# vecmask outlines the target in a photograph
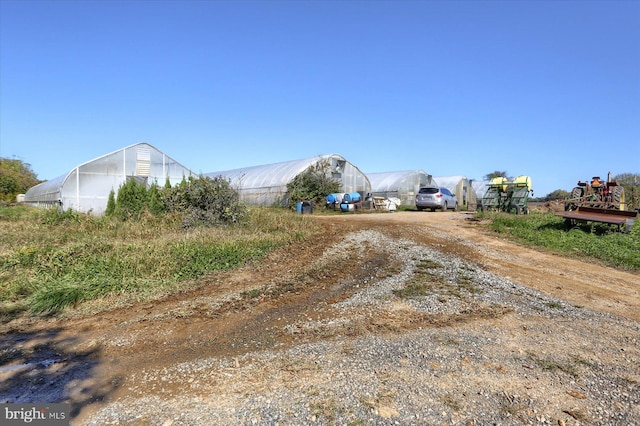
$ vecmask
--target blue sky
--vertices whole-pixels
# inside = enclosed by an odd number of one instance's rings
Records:
[[[558,189],[570,190],[577,181],[608,173],[640,173],[640,1],[462,1],[363,1],[250,1],[0,0],[0,156],[20,159],[30,164],[40,179],[52,179],[93,158],[141,141],[150,143],[191,169],[202,173],[338,153],[365,172],[422,169],[435,176],[463,175],[478,179],[495,170],[531,176],[536,197]]]

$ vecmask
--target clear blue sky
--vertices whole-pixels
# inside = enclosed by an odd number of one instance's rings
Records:
[[[531,176],[536,197],[558,189],[570,190],[577,181],[613,173],[640,173],[640,1],[418,1],[292,1],[158,1],[0,0],[0,156],[29,162],[40,179],[53,179],[85,161],[138,142],[148,142],[196,172],[202,173],[337,153],[367,172],[421,169],[436,176],[464,175],[477,180],[495,170]]]

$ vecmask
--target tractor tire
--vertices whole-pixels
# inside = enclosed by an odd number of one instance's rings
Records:
[[[570,197],[570,201],[566,202],[565,205],[565,211],[570,211],[578,209],[576,208],[582,203],[576,199],[581,199],[584,195],[584,188],[580,187],[574,187],[571,193]]]
[[[613,201],[613,205],[610,207],[621,210],[625,210],[625,200],[624,187],[620,186],[615,186],[613,190],[613,197],[612,195]]]

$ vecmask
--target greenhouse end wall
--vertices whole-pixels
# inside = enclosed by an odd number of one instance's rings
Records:
[[[287,186],[295,177],[323,161],[327,161],[330,169],[331,177],[338,180],[341,192],[360,192],[363,196],[370,192],[371,186],[366,175],[343,157],[337,154],[330,154],[303,159],[217,172],[205,173],[206,177],[216,177],[221,176],[229,181],[232,187],[238,191],[241,200],[250,205],[273,206],[287,206],[289,201]]]
[[[411,206],[415,206],[415,196],[421,187],[432,185],[435,186],[432,176],[421,170],[412,170],[408,171],[400,171],[373,173],[366,173],[371,183],[371,191],[372,195],[382,197],[386,199],[393,198],[400,199],[402,205]]]
[[[459,206],[464,209],[475,210],[477,205],[477,198],[475,190],[468,179],[464,176],[440,176],[434,178],[438,185],[439,186],[447,188],[457,197]]]
[[[155,182],[162,187],[168,181],[172,186],[180,182],[186,177],[193,175],[190,170],[149,144],[139,143],[119,150],[79,165],[67,174],[40,184],[30,189],[25,195],[25,203],[41,207],[58,207],[64,210],[71,209],[81,212],[102,215],[106,209],[108,198],[111,191],[117,192],[121,185],[131,178],[150,185]]]

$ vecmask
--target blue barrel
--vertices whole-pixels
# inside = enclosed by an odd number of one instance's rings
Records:
[[[354,211],[354,205],[352,204],[347,203],[344,203],[340,204],[340,210],[343,212]]]
[[[326,200],[328,204],[338,204],[342,202],[343,198],[343,194],[341,193],[332,193],[326,196]]]
[[[355,203],[360,202],[361,198],[361,197],[360,193],[356,192],[352,192],[350,193],[345,193],[343,196],[343,202],[348,203]]]
[[[297,202],[296,205],[296,211],[298,214],[302,214],[302,204],[304,203],[300,202]]]

